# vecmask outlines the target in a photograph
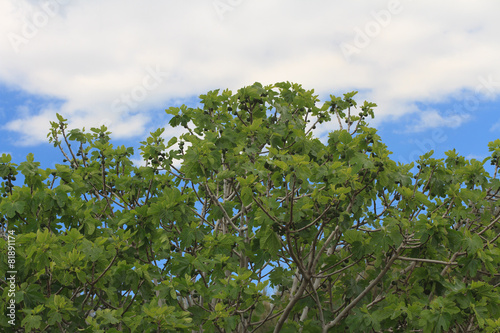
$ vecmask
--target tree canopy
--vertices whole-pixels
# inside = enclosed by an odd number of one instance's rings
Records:
[[[13,327],[2,314],[0,326],[23,332],[450,332],[497,332],[500,328],[499,262],[500,212],[495,198],[500,188],[497,172],[500,161],[500,139],[489,144],[491,156],[482,161],[460,157],[455,150],[446,152],[446,158],[433,158],[432,150],[410,164],[397,163],[389,157],[391,153],[366,119],[374,116],[375,103],[356,104],[354,91],[321,103],[317,95],[298,84],[283,82],[267,86],[256,83],[233,92],[216,90],[200,96],[201,107],[172,107],[166,110],[172,127],[183,126],[186,133],[166,141],[163,127],[153,132],[139,147],[146,166],[136,166],[131,160],[135,149],[113,145],[108,128],[68,129],[68,121],[58,114],[47,137],[64,156],[63,163],[44,170],[31,153],[24,162],[14,163],[6,153],[0,159],[1,194],[0,213],[2,226],[15,235],[15,287],[16,319]],[[7,314],[9,295],[7,240],[0,239],[2,311]],[[331,121],[338,122],[340,129],[331,131],[323,141],[313,135],[316,125]],[[491,175],[484,168],[488,161],[495,173]],[[23,184],[15,178],[22,174]]]

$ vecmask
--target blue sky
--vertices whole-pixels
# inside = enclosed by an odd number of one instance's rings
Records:
[[[455,148],[463,156],[480,159],[488,156],[487,143],[500,137],[499,95],[500,91],[500,43],[498,39],[500,3],[496,1],[415,1],[407,0],[338,2],[322,0],[313,1],[213,0],[132,2],[80,0],[0,0],[0,153],[10,153],[16,163],[23,161],[30,151],[45,169],[63,161],[59,151],[51,146],[46,139],[50,120],[55,120],[56,111],[69,119],[71,128],[109,125],[117,144],[138,147],[138,143],[159,126],[166,126],[166,138],[181,134],[180,129],[170,129],[164,109],[183,103],[196,107],[199,94],[218,88],[236,90],[257,81],[266,84],[284,81],[300,82],[307,89],[314,88],[324,102],[330,94],[338,95],[358,89],[358,102],[365,100],[377,103],[373,124],[398,161],[408,162],[432,148],[440,158],[446,150]],[[317,127],[316,135],[321,137],[338,127],[334,122]]]

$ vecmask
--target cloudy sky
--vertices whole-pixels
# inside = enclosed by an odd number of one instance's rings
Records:
[[[168,119],[163,109],[180,104],[197,105],[199,95],[216,88],[236,90],[257,81],[266,84],[284,81],[300,82],[306,89],[315,89],[322,100],[354,90],[359,91],[359,102],[366,100],[377,103],[376,119],[372,122],[398,161],[409,162],[432,148],[438,156],[455,147],[465,157],[481,159],[488,155],[487,143],[500,137],[500,38],[499,2],[494,0],[477,2],[457,0],[428,1],[394,0],[385,1],[211,0],[174,1],[18,0],[0,0],[0,153],[10,153],[18,163],[31,151],[47,168],[60,159],[53,147],[47,143],[48,122],[55,119],[56,111],[69,119],[71,128],[107,124],[120,144],[134,146],[158,126],[166,126],[168,136],[179,134],[167,126]],[[317,135],[322,136],[334,126],[330,124],[319,129]]]

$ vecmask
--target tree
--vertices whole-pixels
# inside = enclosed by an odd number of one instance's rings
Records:
[[[305,90],[301,85],[284,82],[264,87],[257,82],[236,92],[215,90],[201,96],[201,108],[169,107],[170,126],[184,126],[186,133],[165,143],[162,128],[152,133],[139,147],[147,166],[136,167],[131,160],[133,149],[113,146],[107,127],[68,130],[67,120],[58,114],[48,138],[66,158],[53,169],[42,169],[31,153],[25,162],[13,164],[7,154],[1,157],[0,175],[4,180],[0,205],[2,224],[16,235],[16,327],[18,332],[77,332],[354,332],[411,331],[434,332],[496,332],[500,328],[499,265],[499,203],[494,200],[500,189],[497,173],[500,162],[500,139],[489,144],[492,155],[481,162],[460,157],[454,150],[446,153],[447,159],[434,159],[431,151],[409,165],[395,163],[374,128],[367,126],[366,117],[373,117],[375,104],[366,102],[358,110],[354,92],[331,98],[321,106],[313,90]],[[313,136],[313,128],[334,118],[341,128],[330,133],[326,144]],[[8,280],[2,279],[1,311],[5,311],[9,301]],[[18,172],[25,178],[23,186],[14,186]],[[491,177],[483,165],[490,160],[494,173]],[[8,318],[2,315],[0,325],[9,327]],[[1,262],[8,262],[7,253],[1,252]],[[7,248],[6,240],[0,239],[2,250]],[[1,277],[10,269],[2,266]]]

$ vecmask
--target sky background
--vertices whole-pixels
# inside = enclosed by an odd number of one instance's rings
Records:
[[[179,129],[169,129],[166,108],[183,104],[193,107],[198,106],[198,96],[210,90],[228,88],[233,91],[257,81],[265,85],[283,81],[299,82],[305,89],[314,89],[323,102],[332,94],[338,96],[354,90],[359,91],[357,100],[360,105],[365,100],[377,103],[376,118],[371,122],[397,161],[410,162],[432,149],[437,157],[443,157],[445,151],[455,148],[464,157],[482,159],[488,156],[487,143],[500,137],[500,38],[500,1],[377,1],[220,0],[160,1],[0,0],[0,153],[10,153],[15,163],[23,162],[30,151],[45,169],[63,161],[63,156],[46,140],[50,121],[56,120],[56,111],[69,119],[71,129],[107,125],[113,133],[114,144],[137,147],[150,131],[166,126],[166,138],[180,134]],[[334,122],[318,127],[316,135],[324,140],[328,132],[337,128]]]

